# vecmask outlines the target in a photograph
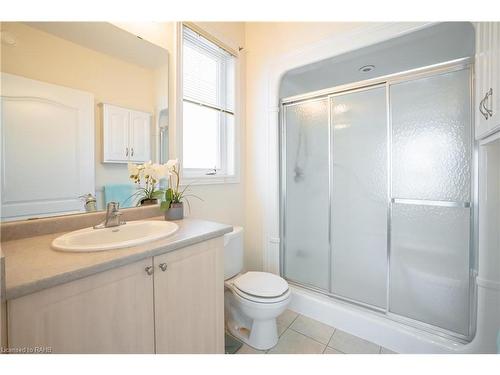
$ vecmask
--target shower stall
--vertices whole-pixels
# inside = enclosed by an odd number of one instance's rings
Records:
[[[367,309],[395,321],[460,342],[470,341],[474,334],[474,284],[476,239],[474,222],[476,217],[476,161],[472,121],[472,63],[468,57],[451,61],[284,98],[281,102],[280,162],[281,166],[281,251],[280,258],[281,274],[291,283]]]

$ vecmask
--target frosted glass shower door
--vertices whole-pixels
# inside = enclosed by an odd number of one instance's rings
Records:
[[[333,135],[332,238],[332,292],[337,295],[382,308],[386,307],[387,253],[388,180],[388,158],[387,143],[388,133],[387,118],[386,89],[384,85],[373,88],[364,89],[331,97],[331,112]]]
[[[311,100],[284,106],[283,138],[281,144],[284,149],[282,153],[284,158],[282,166],[284,174],[281,182],[285,184],[284,219],[283,273],[285,277],[290,280],[322,289],[328,290],[329,284],[329,261],[330,257],[329,230],[329,146],[328,98],[316,100]]]
[[[442,328],[465,336],[469,335],[469,261],[470,257],[472,141],[471,135],[470,88],[470,71],[466,69],[391,85],[390,89],[392,124],[392,166],[393,170],[392,191],[392,224],[391,237],[389,310],[394,313]]]

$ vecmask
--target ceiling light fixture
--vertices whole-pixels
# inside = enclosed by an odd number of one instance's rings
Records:
[[[359,68],[359,71],[365,73],[373,71],[375,68],[375,66],[373,65],[366,65]]]

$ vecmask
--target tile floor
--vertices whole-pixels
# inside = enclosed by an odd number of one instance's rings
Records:
[[[367,341],[315,320],[296,313],[290,310],[286,310],[277,320],[279,338],[278,345],[267,351],[261,351],[254,349],[249,346],[244,344],[236,354],[347,354],[393,354],[395,353],[374,343]]]

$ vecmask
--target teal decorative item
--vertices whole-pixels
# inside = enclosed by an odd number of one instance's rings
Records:
[[[136,188],[131,184],[110,184],[103,186],[104,194],[104,202],[106,206],[110,202],[117,202],[120,204],[120,208],[134,207],[137,204],[133,198],[134,193],[136,192]]]

